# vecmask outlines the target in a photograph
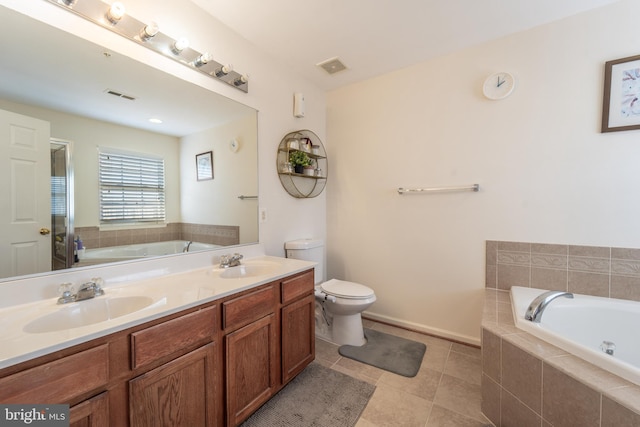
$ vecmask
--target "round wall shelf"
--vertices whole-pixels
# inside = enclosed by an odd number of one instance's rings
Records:
[[[328,163],[324,147],[319,137],[310,130],[298,130],[287,134],[282,139],[278,147],[277,160],[277,168],[282,187],[292,196],[298,198],[310,198],[318,196],[325,189],[328,173]],[[309,165],[304,168],[300,167],[296,168],[293,164],[296,158],[308,159]]]

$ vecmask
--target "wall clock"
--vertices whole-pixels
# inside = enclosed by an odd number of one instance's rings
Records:
[[[498,100],[508,97],[513,91],[515,87],[515,79],[510,73],[504,72],[500,72],[491,75],[486,79],[483,85],[483,93],[487,99]]]

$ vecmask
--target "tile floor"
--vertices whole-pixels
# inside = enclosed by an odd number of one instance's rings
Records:
[[[420,370],[415,377],[409,378],[394,374],[387,371],[340,356],[338,346],[316,338],[316,361],[326,366],[375,385],[376,389],[355,427],[407,426],[412,427],[482,427],[492,424],[481,414],[481,353],[479,349],[464,345],[371,321],[365,320],[365,327],[425,343],[427,348]]]

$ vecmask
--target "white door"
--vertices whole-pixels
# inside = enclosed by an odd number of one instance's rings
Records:
[[[50,198],[50,126],[48,122],[17,114],[8,111],[0,110],[0,204],[0,278],[51,271]]]

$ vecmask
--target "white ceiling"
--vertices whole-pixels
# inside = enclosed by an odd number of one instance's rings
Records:
[[[615,2],[620,0],[270,0],[266,1],[244,0],[190,0],[266,53],[287,64],[294,70],[327,91],[411,65],[422,61]],[[349,69],[330,76],[315,64],[337,56]]]

